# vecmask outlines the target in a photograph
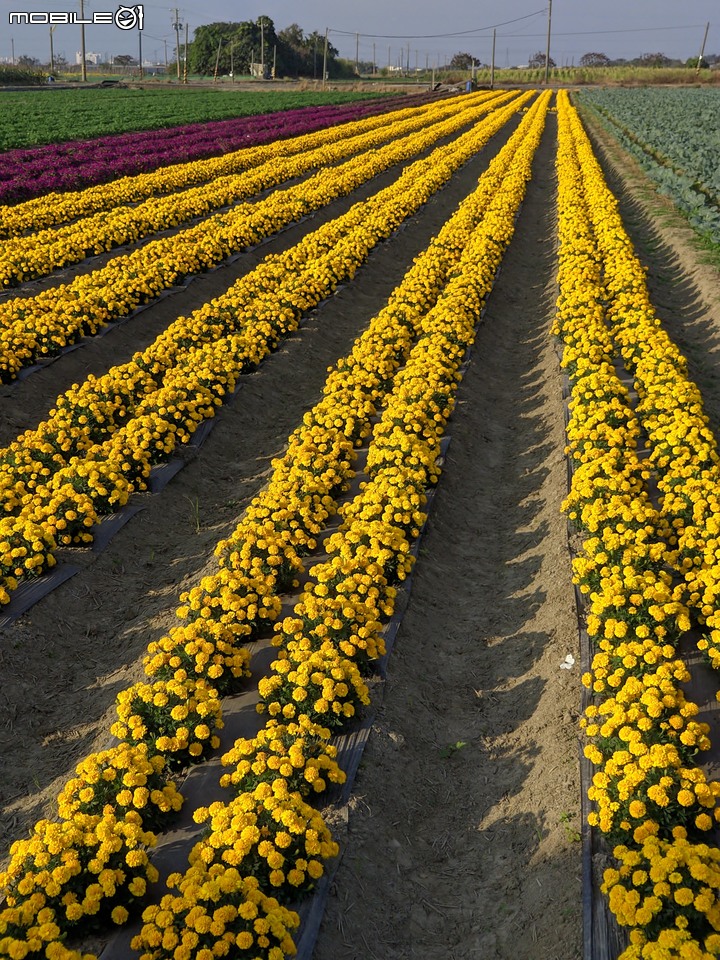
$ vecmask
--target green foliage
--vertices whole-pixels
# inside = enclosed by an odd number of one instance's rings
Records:
[[[277,33],[272,18],[261,17],[256,21],[207,24],[196,29],[190,52],[190,72],[206,75],[214,75],[216,68],[219,75],[235,74],[250,74],[252,63],[264,62],[268,71],[274,62],[276,77],[321,77],[325,38],[316,32],[306,36],[297,23]],[[331,76],[338,76],[340,69],[337,61],[338,49],[328,44],[328,71]],[[261,41],[265,51],[261,55]]]
[[[455,54],[449,64],[450,67],[453,68],[465,70],[469,70],[476,66],[480,66],[480,61],[474,58],[470,53],[460,52]]]
[[[720,90],[708,88],[665,89],[649,87],[635,90],[602,88],[587,89],[578,94],[579,102],[589,104],[625,148],[637,158],[650,177],[658,184],[659,191],[669,197],[686,216],[695,230],[713,244],[720,244],[720,167],[717,160],[720,149],[720,134],[716,120],[720,106]]]
[[[695,69],[708,69],[709,65],[708,61],[703,58],[697,57],[699,56],[695,56],[687,59],[684,65],[688,68]]]
[[[24,85],[44,85],[47,81],[47,75],[43,72],[33,67],[21,66],[0,66],[0,87],[5,86]]]
[[[582,67],[607,67],[610,63],[610,59],[606,54],[599,52],[588,52],[581,57],[578,64]]]
[[[639,59],[639,65],[654,68],[669,67],[672,62],[667,56],[660,52],[656,52],[654,53],[644,53]]]
[[[537,51],[529,60],[527,65],[531,68],[538,68],[542,67],[544,70],[546,63],[546,59],[549,64],[549,68],[556,68],[556,63],[551,56],[548,61],[545,53],[541,51]]]
[[[220,75],[229,74],[232,60],[233,73],[249,74],[251,62],[261,62],[261,33],[264,47],[263,59],[266,63],[272,61],[272,51],[277,42],[274,26],[271,19],[266,17],[255,22],[247,21],[239,23],[227,22],[217,22],[198,27],[195,31],[189,59],[190,72],[204,75],[214,75],[216,68]]]
[[[248,92],[212,89],[200,90],[178,87],[153,90],[101,89],[59,89],[48,93],[17,91],[0,92],[0,150],[59,141],[88,138],[133,130],[151,129],[269,112],[319,104],[343,103],[378,95],[346,91],[276,91]]]

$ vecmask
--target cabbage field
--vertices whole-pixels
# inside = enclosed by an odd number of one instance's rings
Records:
[[[578,100],[599,113],[612,132],[640,163],[664,195],[668,196],[687,216],[692,227],[712,244],[720,245],[720,127],[717,121],[718,100],[717,91],[700,87],[692,89],[658,89],[648,88],[640,90],[602,89],[583,91]]]
[[[257,100],[221,119],[197,101],[183,126],[161,128],[148,108],[146,129],[123,132],[97,109],[95,138],[17,143],[9,123],[0,164],[0,809],[0,957],[63,960],[357,959],[642,960],[720,957],[720,454],[720,298],[712,223],[718,215],[712,137],[701,135],[720,94],[703,91],[507,90],[291,104],[257,114]]]

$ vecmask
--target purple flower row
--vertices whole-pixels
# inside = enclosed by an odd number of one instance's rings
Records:
[[[303,107],[289,110],[204,123],[196,123],[157,130],[143,131],[8,151],[0,155],[0,203],[18,202],[48,193],[80,189],[124,176],[153,171],[158,167],[216,156],[235,150],[308,133],[322,128],[413,105],[428,99],[426,94],[354,102],[350,104]]]

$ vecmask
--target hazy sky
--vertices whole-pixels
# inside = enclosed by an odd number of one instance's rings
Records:
[[[354,60],[357,46],[360,60],[376,61],[379,66],[410,62],[410,67],[441,64],[462,50],[490,63],[493,27],[497,33],[495,62],[499,66],[524,64],[537,51],[545,51],[548,21],[548,0],[504,0],[503,4],[457,0],[450,4],[420,0],[303,0],[299,3],[286,0],[250,0],[241,4],[218,0],[177,0],[178,20],[189,25],[190,40],[195,27],[210,22],[254,20],[262,14],[271,17],[277,31],[296,22],[305,33],[329,31],[329,39],[342,55]],[[558,65],[576,63],[585,52],[602,52],[613,58],[631,59],[642,54],[658,52],[684,59],[699,54],[706,22],[711,22],[705,53],[720,53],[720,5],[714,0],[552,0],[551,55]],[[80,12],[80,0],[0,0],[0,59],[24,54],[49,61],[50,29],[48,25],[10,25],[10,12],[57,13]],[[175,41],[174,8],[156,0],[144,3],[143,57],[163,61],[166,47],[171,57]],[[124,31],[109,22],[85,27],[87,52],[115,55],[124,53],[138,56],[137,30]],[[59,25],[53,34],[54,50],[73,62],[80,47],[80,26]],[[119,0],[83,0],[86,20],[97,13],[115,13]]]

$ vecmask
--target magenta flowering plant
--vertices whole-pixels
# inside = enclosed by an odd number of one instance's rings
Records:
[[[10,203],[57,192],[74,190],[170,165],[217,156],[236,150],[297,136],[393,109],[399,105],[396,99],[385,98],[349,104],[304,107],[254,116],[183,125],[160,130],[137,131],[94,138],[5,151],[0,160],[0,203]],[[401,106],[411,105],[403,96]]]

